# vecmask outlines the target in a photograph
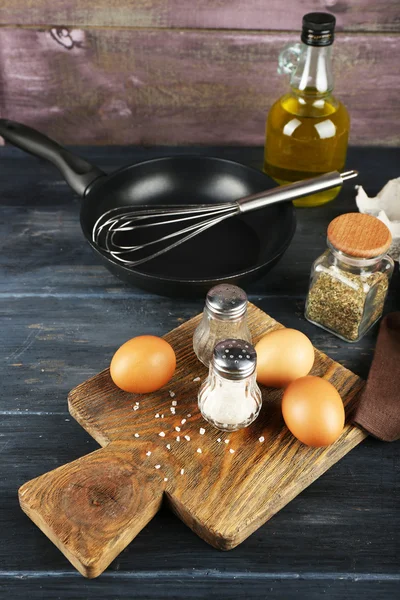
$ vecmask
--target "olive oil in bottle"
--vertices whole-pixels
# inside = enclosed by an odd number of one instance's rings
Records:
[[[279,72],[291,74],[291,91],[276,101],[269,112],[267,121],[264,163],[264,171],[281,185],[320,175],[329,171],[342,170],[345,163],[349,129],[349,117],[345,106],[332,95],[333,83],[331,64],[331,47],[333,40],[335,16],[325,13],[310,13],[303,17],[302,43],[286,47],[279,57]],[[334,188],[294,201],[295,206],[317,206],[333,200],[339,192],[340,188]]]

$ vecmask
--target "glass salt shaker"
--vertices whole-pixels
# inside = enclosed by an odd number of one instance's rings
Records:
[[[210,363],[215,345],[221,341],[230,338],[242,339],[251,343],[251,335],[247,323],[247,294],[240,288],[230,284],[219,284],[208,291],[206,298],[202,320],[194,332],[193,341],[193,348],[196,355],[203,364],[208,367]]]
[[[386,254],[392,240],[390,232],[384,223],[372,215],[357,213],[348,213],[335,218],[329,225],[327,235],[327,250],[313,263],[310,285],[306,303],[305,316],[311,322],[349,342],[357,342],[381,318],[394,264],[392,258]]]
[[[245,340],[235,339],[228,339],[217,344],[214,349],[208,377],[201,386],[198,397],[198,405],[203,418],[218,429],[225,431],[232,431],[247,427],[258,417],[262,404],[262,396],[256,381],[256,352],[253,346]]]

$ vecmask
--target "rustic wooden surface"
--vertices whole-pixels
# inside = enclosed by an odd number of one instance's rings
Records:
[[[116,347],[128,338],[146,331],[160,336],[201,310],[203,300],[176,302],[126,287],[100,266],[84,241],[79,226],[79,203],[55,170],[44,163],[9,147],[0,151],[1,172],[0,267],[1,368],[0,431],[0,522],[2,533],[0,548],[0,587],[2,595],[18,599],[91,598],[98,600],[126,598],[253,598],[319,600],[322,595],[330,600],[364,597],[368,600],[397,599],[400,579],[398,559],[399,503],[399,443],[382,443],[369,437],[328,471],[235,550],[224,554],[206,545],[168,510],[162,510],[98,580],[85,581],[46,537],[25,517],[18,504],[17,489],[26,481],[99,448],[68,413],[66,400],[69,390],[107,366]],[[316,346],[365,379],[372,357],[377,328],[351,346],[304,321],[303,310],[311,262],[324,249],[326,225],[337,215],[355,208],[352,186],[348,186],[333,203],[319,208],[298,210],[298,227],[293,243],[274,270],[247,290],[253,302],[285,325],[303,330]],[[360,181],[371,195],[375,195],[388,179],[399,176],[400,150],[351,148],[347,166],[361,170]],[[108,171],[137,160],[184,151],[180,149],[112,148],[79,149],[82,153]],[[191,150],[234,159],[256,166],[262,165],[262,148],[195,148]],[[396,267],[385,311],[400,309],[400,276]]]
[[[107,369],[71,391],[69,395],[69,412],[103,448],[26,483],[18,490],[21,507],[82,574],[90,578],[98,576],[159,511],[164,494],[168,505],[196,533],[211,545],[222,550],[230,550],[242,542],[322,474],[364,439],[367,434],[351,424],[351,415],[364,384],[361,379],[316,349],[312,375],[328,379],[338,389],[346,408],[347,424],[340,438],[327,448],[308,448],[293,437],[284,425],[280,408],[282,391],[262,387],[263,409],[258,419],[247,429],[227,433],[219,432],[203,420],[197,406],[198,377],[203,381],[208,372],[193,353],[193,333],[200,320],[200,314],[164,336],[174,349],[177,357],[177,369],[172,379],[162,390],[145,396],[126,393],[116,388]],[[281,325],[250,303],[247,320],[254,342]],[[172,401],[170,390],[177,405],[171,413]],[[136,400],[140,408],[132,410]],[[266,440],[259,442],[261,434]]]
[[[335,14],[337,21],[337,29],[349,31],[371,31],[378,32],[399,31],[399,8],[397,0],[382,0],[378,3],[371,0],[308,0],[306,5],[296,0],[288,0],[284,3],[280,0],[248,0],[244,2],[240,0],[203,0],[195,2],[189,2],[185,0],[134,0],[87,0],[83,3],[79,0],[64,0],[58,3],[51,0],[3,0],[2,6],[1,21],[4,25],[43,25],[50,24],[62,26],[74,25],[79,26],[176,28],[246,29],[262,30],[298,30],[303,14],[314,11],[327,11]]]
[[[298,32],[278,32],[201,29],[165,29],[33,26],[29,27],[0,27],[0,116],[28,123],[64,143],[89,144],[263,144],[266,115],[273,102],[288,89],[288,78],[277,74],[277,59],[279,51],[286,43],[298,41]],[[348,108],[351,118],[350,144],[396,146],[400,141],[399,128],[393,125],[400,121],[398,54],[399,38],[398,34],[339,33],[334,48],[336,80],[335,92]]]

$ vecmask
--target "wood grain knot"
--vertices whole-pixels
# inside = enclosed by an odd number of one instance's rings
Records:
[[[82,48],[85,36],[84,32],[82,30],[76,29],[71,30],[65,27],[55,27],[50,29],[50,34],[53,39],[61,46],[69,50],[76,48]]]
[[[90,465],[75,472],[69,479],[63,490],[61,505],[66,517],[81,525],[95,524],[99,527],[109,529],[112,522],[128,519],[135,513],[134,507],[140,504],[140,498],[143,488],[135,483],[131,473],[122,465],[112,463],[105,465]]]

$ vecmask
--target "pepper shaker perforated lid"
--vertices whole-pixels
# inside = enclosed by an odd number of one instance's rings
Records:
[[[337,217],[328,225],[327,238],[331,245],[337,250],[351,256],[365,259],[378,257],[386,253],[390,246],[392,241],[392,237],[390,231],[386,225],[376,217],[367,214],[357,213],[347,213]]]
[[[206,307],[216,316],[229,319],[230,318],[235,318],[244,315],[247,309],[247,294],[240,288],[230,284],[220,284],[210,289],[206,297]]]

